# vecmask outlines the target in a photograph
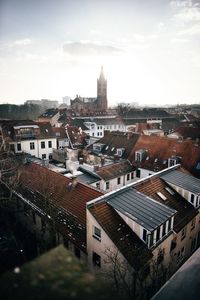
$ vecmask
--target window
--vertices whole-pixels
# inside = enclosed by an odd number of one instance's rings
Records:
[[[127,174],[127,181],[131,180],[130,179],[130,174]]]
[[[183,246],[182,249],[178,251],[177,256],[177,264],[181,263],[184,258],[184,255],[185,249]]]
[[[142,237],[145,242],[147,241],[147,230],[145,229],[143,229],[143,237]]]
[[[194,204],[194,194],[191,194],[190,202],[193,204]]]
[[[172,225],[171,219],[169,219],[168,224],[168,233],[171,229],[171,225]]]
[[[195,227],[196,218],[194,218],[191,223],[191,232]]]
[[[41,143],[41,148],[44,149],[45,147],[45,142],[43,140]]]
[[[174,238],[171,242],[170,252],[174,250],[176,247],[176,243],[177,245],[176,240],[176,238]]]
[[[135,161],[141,161],[141,153],[139,152],[135,152]]]
[[[75,256],[80,259],[81,253],[80,254],[80,249],[76,247],[74,249]]]
[[[165,191],[166,190],[172,195],[176,194],[175,193],[173,190],[168,187],[165,187]]]
[[[159,264],[163,261],[164,257],[164,249],[159,249],[158,255],[157,258],[157,264]]]
[[[163,224],[162,237],[166,234],[166,223]]]
[[[95,226],[93,226],[93,237],[97,239],[99,241],[101,241],[101,230]]]
[[[134,172],[131,172],[131,179],[134,179]]]
[[[182,240],[186,237],[186,233],[187,227],[184,227],[181,232],[181,240]]]
[[[52,148],[52,141],[48,141],[48,147],[51,148]]]
[[[96,183],[96,188],[100,189],[100,183]]]
[[[121,178],[119,176],[117,179],[117,184],[119,185],[121,182]]]
[[[93,252],[92,261],[93,259],[93,265],[96,266],[101,267],[101,257],[95,252]]]
[[[196,246],[196,239],[195,237],[192,241],[191,246],[191,252],[193,252],[195,250]]]
[[[52,160],[52,154],[50,152],[49,156],[49,160]]]
[[[42,154],[42,159],[46,159],[46,154]]]
[[[21,151],[21,143],[17,143],[17,151]]]
[[[140,178],[141,174],[141,172],[138,168],[136,171],[136,177],[139,178]]]
[[[160,192],[156,192],[156,193],[161,199],[165,201],[166,200],[168,199]]]
[[[109,182],[106,182],[106,190],[110,189],[109,188]]]
[[[34,150],[35,148],[35,143],[34,142],[30,142],[30,150]]]
[[[160,238],[160,227],[158,227],[156,233],[156,243]]]

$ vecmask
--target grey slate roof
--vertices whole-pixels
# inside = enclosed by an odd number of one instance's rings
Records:
[[[91,174],[87,173],[82,173],[84,174],[79,175],[77,179],[82,183],[86,183],[89,184],[94,183],[99,181],[99,179]]]
[[[112,195],[110,199],[108,197],[107,203],[111,205],[115,209],[127,216],[145,228],[150,231],[154,230],[163,223],[165,222],[176,213],[176,210],[169,207],[160,203],[145,195],[137,191],[133,188],[128,189]]]
[[[174,184],[187,190],[193,193],[198,194],[200,193],[200,179],[194,177],[188,174],[176,170],[172,170],[172,171],[166,173],[161,176],[162,179],[168,183]]]

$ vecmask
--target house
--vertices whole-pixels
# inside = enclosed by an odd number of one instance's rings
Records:
[[[95,165],[93,170],[92,172],[87,169],[84,168],[84,165],[80,166],[79,169],[86,176],[81,175],[80,179],[82,180],[85,179],[87,183],[105,192],[107,192],[118,189],[121,187],[134,181],[136,176],[135,173],[135,167],[134,167],[126,160],[118,162],[109,164],[108,164],[104,166],[99,166]],[[79,176],[78,175],[77,180],[79,180]]]
[[[195,142],[190,140],[178,140],[166,137],[150,136],[141,135],[137,140],[133,147],[131,152],[128,158],[133,165],[137,167],[138,171],[136,176],[139,178],[143,178],[168,167],[180,163],[186,169],[193,174],[198,177],[200,175],[198,167],[200,160],[200,146],[199,142]]]
[[[187,199],[183,197],[181,191],[177,192],[168,182],[165,177],[177,172],[181,175],[186,173],[177,165],[162,171],[117,190],[113,191],[87,203],[87,237],[88,261],[90,268],[97,272],[105,273],[106,269],[115,272],[115,276],[121,276],[117,272],[117,268],[121,268],[122,274],[125,266],[126,272],[136,276],[135,280],[138,281],[142,278],[143,290],[138,282],[138,293],[146,293],[150,292],[150,285],[154,286],[153,291],[157,283],[158,285],[174,273],[181,264],[193,253],[200,243],[199,206],[197,210]],[[191,186],[198,181],[198,196],[200,189],[200,180],[192,176],[187,174],[190,178]],[[122,278],[126,278],[124,273]]]
[[[137,126],[137,124],[142,123],[146,123],[152,126],[153,128],[151,129],[163,129],[165,133],[166,132],[178,126],[179,122],[177,116],[168,113],[164,110],[159,109],[155,108],[144,108],[143,110],[135,109],[131,109],[122,114],[121,116],[126,126],[126,130],[129,131],[129,127],[130,128]]]
[[[43,114],[38,117],[38,121],[41,122],[50,122],[51,126],[56,126],[57,123],[60,116],[60,114],[58,110],[56,109],[47,109]]]
[[[57,148],[56,139],[52,130],[52,127],[50,123],[29,121],[1,121],[2,131],[4,137],[10,145],[10,149],[16,154],[27,153],[33,156],[37,157],[41,159],[52,159],[53,148]]]
[[[98,155],[102,155],[109,158],[117,160],[122,159],[127,159],[129,156],[131,152],[139,137],[139,135],[134,133],[127,133],[116,131],[118,132],[105,132],[105,136],[97,142],[96,142],[88,148],[91,149],[93,154]]]
[[[87,247],[86,242],[86,202],[96,198],[102,195],[100,191],[76,181],[74,179],[70,179],[43,166],[33,163],[28,163],[21,167],[19,174],[14,174],[12,178],[15,178],[15,186],[13,189],[13,194],[15,197],[13,204],[15,203],[18,216],[27,228],[36,233],[38,239],[48,244],[51,238],[52,230],[54,230],[54,243],[58,244],[62,242],[80,258],[86,260]],[[1,187],[11,188],[11,180],[4,175],[1,179]]]

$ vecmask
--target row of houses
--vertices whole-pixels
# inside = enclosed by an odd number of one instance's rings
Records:
[[[155,266],[157,274],[166,270],[165,275],[170,275],[193,253],[200,243],[200,217],[199,213],[200,199],[200,180],[194,177],[179,165],[175,165],[136,182],[132,182],[109,192],[105,193],[98,189],[80,182],[74,178],[70,179],[35,163],[28,163],[18,169],[18,174],[1,176],[1,185],[2,189],[12,189],[19,215],[18,216],[43,239],[48,239],[53,227],[57,233],[55,243],[63,242],[80,258],[87,262],[91,270],[103,274],[113,274],[116,269],[116,263],[126,267],[126,273],[132,276],[133,272],[137,278],[136,290],[140,283],[139,281],[142,277],[142,282],[150,286]],[[99,178],[103,175],[97,171]],[[115,257],[115,265],[113,263]]]

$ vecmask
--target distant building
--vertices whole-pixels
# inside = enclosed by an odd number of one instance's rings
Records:
[[[107,81],[105,78],[103,70],[103,67],[101,67],[101,70],[100,75],[98,80],[97,78],[97,98],[83,98],[77,95],[75,99],[73,100],[71,100],[71,108],[77,111],[85,111],[90,110],[90,112],[97,111],[106,111],[108,107],[107,100]]]
[[[48,108],[57,108],[58,106],[58,101],[56,100],[43,99],[39,100],[28,100],[24,103],[27,104],[34,104],[38,105],[47,109]]]
[[[69,96],[65,96],[61,99],[63,99],[63,104],[67,104],[65,105],[70,106],[70,97]]]

